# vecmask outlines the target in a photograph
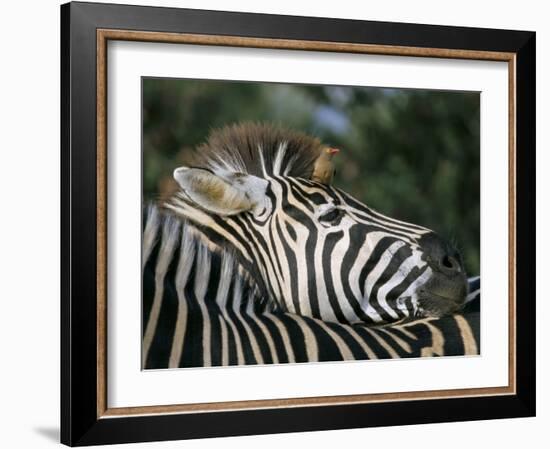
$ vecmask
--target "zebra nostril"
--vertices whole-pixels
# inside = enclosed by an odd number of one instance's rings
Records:
[[[454,257],[447,255],[446,255],[440,260],[440,265],[443,269],[455,271],[460,271],[460,265],[458,261]]]

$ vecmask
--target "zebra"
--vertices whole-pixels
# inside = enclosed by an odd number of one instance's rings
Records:
[[[207,142],[196,149],[188,164],[173,171],[179,189],[164,206],[178,219],[192,224],[205,244],[212,249],[232,254],[256,291],[255,296],[279,311],[326,322],[379,324],[395,322],[408,317],[441,317],[458,311],[465,305],[467,280],[460,254],[432,230],[382,215],[335,187],[312,179],[315,165],[327,151],[333,151],[316,138],[294,131],[259,123],[234,124],[212,132]]]
[[[235,256],[229,252],[213,250],[206,245],[194,227],[188,223],[150,206],[146,216],[143,243],[143,272],[144,280],[142,365],[144,369],[153,369],[322,362],[479,354],[480,343],[479,326],[479,277],[471,279],[466,308],[461,313],[439,317],[407,318],[395,323],[375,325],[328,322],[283,311],[259,297],[260,291],[250,282]]]

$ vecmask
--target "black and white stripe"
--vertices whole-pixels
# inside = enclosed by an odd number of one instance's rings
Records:
[[[469,297],[468,310],[454,315],[406,320],[382,326],[370,326],[363,324],[347,324],[325,321],[285,311],[276,304],[266,300],[238,259],[213,243],[207,246],[200,230],[180,219],[162,213],[153,206],[146,216],[143,239],[143,334],[142,357],[144,369],[238,365],[397,358],[452,355],[473,355],[479,353],[479,306],[479,277],[471,284],[477,289]]]

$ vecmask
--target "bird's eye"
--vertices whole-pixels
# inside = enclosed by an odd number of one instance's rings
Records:
[[[319,217],[319,219],[323,222],[331,223],[335,221],[343,215],[343,210],[336,208],[334,208]]]

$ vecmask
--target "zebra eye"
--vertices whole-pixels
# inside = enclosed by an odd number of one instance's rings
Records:
[[[319,221],[320,220],[324,222],[333,222],[335,221],[343,215],[343,210],[336,208],[334,208],[319,217]]]

